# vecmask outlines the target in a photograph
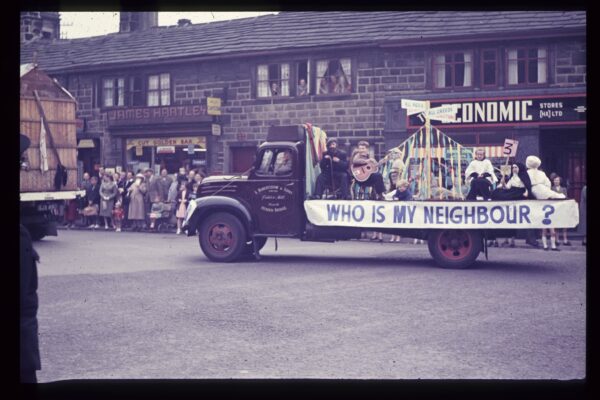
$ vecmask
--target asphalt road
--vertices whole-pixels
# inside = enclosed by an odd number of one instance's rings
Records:
[[[37,373],[40,382],[79,379],[263,378],[444,379],[579,379],[585,377],[586,321],[586,249],[578,246],[557,253],[525,248],[490,248],[488,262],[482,254],[473,268],[466,270],[444,270],[433,264],[425,245],[358,242],[313,243],[279,239],[277,252],[272,238],[266,243],[262,260],[230,264],[210,263],[199,249],[197,238],[166,234],[65,230],[34,244],[41,257],[39,267],[39,318],[42,370]]]

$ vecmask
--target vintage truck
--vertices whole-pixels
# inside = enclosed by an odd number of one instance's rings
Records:
[[[259,260],[259,252],[269,238],[295,238],[304,241],[330,242],[360,238],[362,230],[374,231],[427,240],[430,254],[439,265],[446,268],[464,268],[470,266],[482,251],[487,254],[486,237],[512,237],[517,229],[535,229],[551,227],[575,227],[578,223],[578,209],[575,200],[467,201],[394,201],[311,199],[314,188],[313,153],[310,148],[312,144],[303,125],[271,127],[267,136],[267,141],[259,146],[254,164],[247,174],[236,176],[215,176],[206,178],[202,183],[197,198],[190,202],[183,229],[189,237],[198,233],[200,248],[210,260],[218,262],[232,262],[253,254]],[[277,174],[273,167],[279,153],[291,155],[292,167],[287,173]]]
[[[38,68],[36,64],[23,64],[20,70],[20,133],[30,139],[29,147],[22,156],[20,175],[20,221],[29,231],[34,240],[39,240],[48,235],[57,235],[57,222],[61,219],[65,201],[85,196],[85,191],[77,189],[77,150],[76,127],[76,100],[65,88]]]

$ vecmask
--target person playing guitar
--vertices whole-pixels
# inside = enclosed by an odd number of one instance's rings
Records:
[[[358,148],[352,152],[350,170],[352,175],[359,185],[364,186],[369,186],[373,187],[378,199],[382,199],[385,188],[382,175],[378,171],[378,165],[377,161],[370,157],[369,150],[369,142],[362,140],[358,142]]]

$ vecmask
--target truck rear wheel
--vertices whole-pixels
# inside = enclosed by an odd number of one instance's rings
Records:
[[[435,230],[429,235],[428,242],[429,252],[434,259],[441,267],[446,268],[460,269],[469,267],[477,258],[482,248],[482,237],[480,232],[473,230],[449,229],[447,230]]]
[[[232,262],[237,260],[242,254],[246,245],[246,236],[244,227],[238,218],[229,213],[221,212],[209,216],[201,223],[199,231],[199,240],[200,246],[203,252],[210,260],[218,262]]]

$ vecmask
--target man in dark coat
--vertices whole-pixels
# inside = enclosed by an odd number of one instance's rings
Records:
[[[337,148],[337,140],[332,138],[327,141],[327,151],[323,153],[323,157],[320,162],[321,173],[316,179],[315,197],[320,198],[323,194],[326,187],[340,188],[342,199],[350,199],[349,184],[349,179],[347,171],[348,167],[347,155],[344,151]]]
[[[37,285],[38,287],[37,269],[36,262],[40,259],[37,253],[33,248],[31,236],[26,228],[20,223],[20,380],[24,383],[37,383],[36,371],[41,369],[40,355],[39,351],[37,314],[38,306]],[[21,156],[30,144],[29,139],[21,134]]]

